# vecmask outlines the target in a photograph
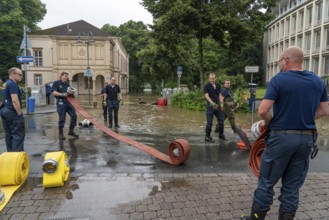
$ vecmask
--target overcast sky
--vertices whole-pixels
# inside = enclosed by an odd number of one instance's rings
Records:
[[[80,20],[84,20],[89,23],[99,28],[108,23],[111,25],[118,26],[130,20],[137,21],[141,21],[145,24],[152,24],[152,15],[140,4],[141,0],[41,0],[42,3],[46,4],[47,13],[42,21],[37,25],[44,29],[45,29]]]

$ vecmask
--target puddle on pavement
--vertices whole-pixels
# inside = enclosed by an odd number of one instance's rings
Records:
[[[63,187],[48,188],[44,189],[42,185],[42,178],[35,178],[29,177],[25,184],[16,192],[13,201],[23,199],[26,192],[34,198],[44,202],[46,206],[50,206],[60,215],[66,212],[81,210],[109,210],[118,206],[132,202],[142,200],[151,195],[154,195],[162,190],[162,184],[153,177],[147,177],[140,175],[136,175],[130,176],[125,174],[113,175],[83,175],[79,177],[70,177]],[[52,212],[45,208],[44,213],[50,213],[48,217],[55,218],[62,217],[57,214],[51,216]],[[82,211],[80,216],[77,215],[73,217],[85,217]],[[48,200],[52,202],[51,205]]]

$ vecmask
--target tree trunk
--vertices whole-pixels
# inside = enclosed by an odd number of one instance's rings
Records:
[[[203,53],[203,45],[202,32],[201,34],[200,32],[198,41],[199,55],[199,63],[200,79],[200,88],[203,88],[204,84],[204,70]]]

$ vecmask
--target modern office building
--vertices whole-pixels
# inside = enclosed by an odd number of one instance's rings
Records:
[[[294,45],[301,47],[304,52],[304,68],[312,71],[325,80],[326,84],[328,84],[329,71],[329,0],[282,0],[277,2],[277,7],[273,8],[272,11],[276,18],[271,23],[266,26],[264,40],[264,54],[266,54],[264,65],[266,72],[265,82],[267,82],[280,70],[277,62],[283,50],[288,47]]]
[[[59,79],[60,74],[64,71],[69,73],[70,84],[77,89],[77,95],[90,95],[96,99],[98,98],[105,81],[109,81],[113,75],[116,79],[118,84],[121,88],[121,93],[126,94],[129,90],[129,56],[121,42],[120,38],[111,36],[107,33],[92,25],[82,20],[27,34],[31,44],[30,55],[33,56],[33,62],[29,64],[29,68],[27,78],[28,85],[40,99],[36,100],[36,104],[44,102],[44,88],[46,83]],[[89,65],[91,72],[86,70]]]

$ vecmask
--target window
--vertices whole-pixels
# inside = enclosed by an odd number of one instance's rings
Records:
[[[302,12],[299,12],[298,23],[298,31],[302,31],[303,30],[304,18],[304,11],[300,11]]]
[[[311,42],[311,34],[309,33],[305,35],[305,52],[308,53],[310,52]]]
[[[292,17],[292,22],[291,27],[292,25],[291,29],[291,32],[294,33],[296,32],[296,15],[295,13]]]
[[[314,49],[315,51],[319,51],[320,49],[320,44],[321,32],[322,31],[319,30],[315,31],[314,36],[315,43],[315,47]]]
[[[313,57],[312,70],[313,72],[317,73],[318,72],[319,64],[319,59],[320,58],[316,57],[314,59]]]
[[[93,89],[93,85],[92,78],[90,77],[83,77],[84,79],[85,85],[85,89],[89,89],[88,86],[88,79],[89,81],[90,89]]]
[[[43,84],[42,81],[42,75],[40,74],[34,74],[34,83],[37,87],[37,85],[42,85]]]
[[[306,28],[310,28],[312,24],[312,7],[308,7],[310,8],[307,8],[307,17],[306,24]]]
[[[41,49],[37,49],[35,50],[34,51],[34,65],[38,67],[41,67],[43,65],[42,60],[42,51]]]
[[[324,75],[329,75],[329,56],[325,56],[324,59]]]
[[[301,48],[302,48],[302,36],[298,36],[297,41],[297,46]]]
[[[286,22],[286,29],[285,36],[289,36],[290,28],[290,19],[287,19]]]
[[[320,2],[316,4],[316,24],[320,24],[322,19],[322,7],[323,3],[321,2]]]
[[[304,69],[309,69],[309,59],[305,59],[303,65],[304,65]]]
[[[328,50],[329,50],[329,26],[327,26],[326,28],[325,26],[324,34],[325,34],[324,38],[325,44],[325,49]]]
[[[326,0],[325,13],[325,21],[328,21],[329,19],[329,0]]]

